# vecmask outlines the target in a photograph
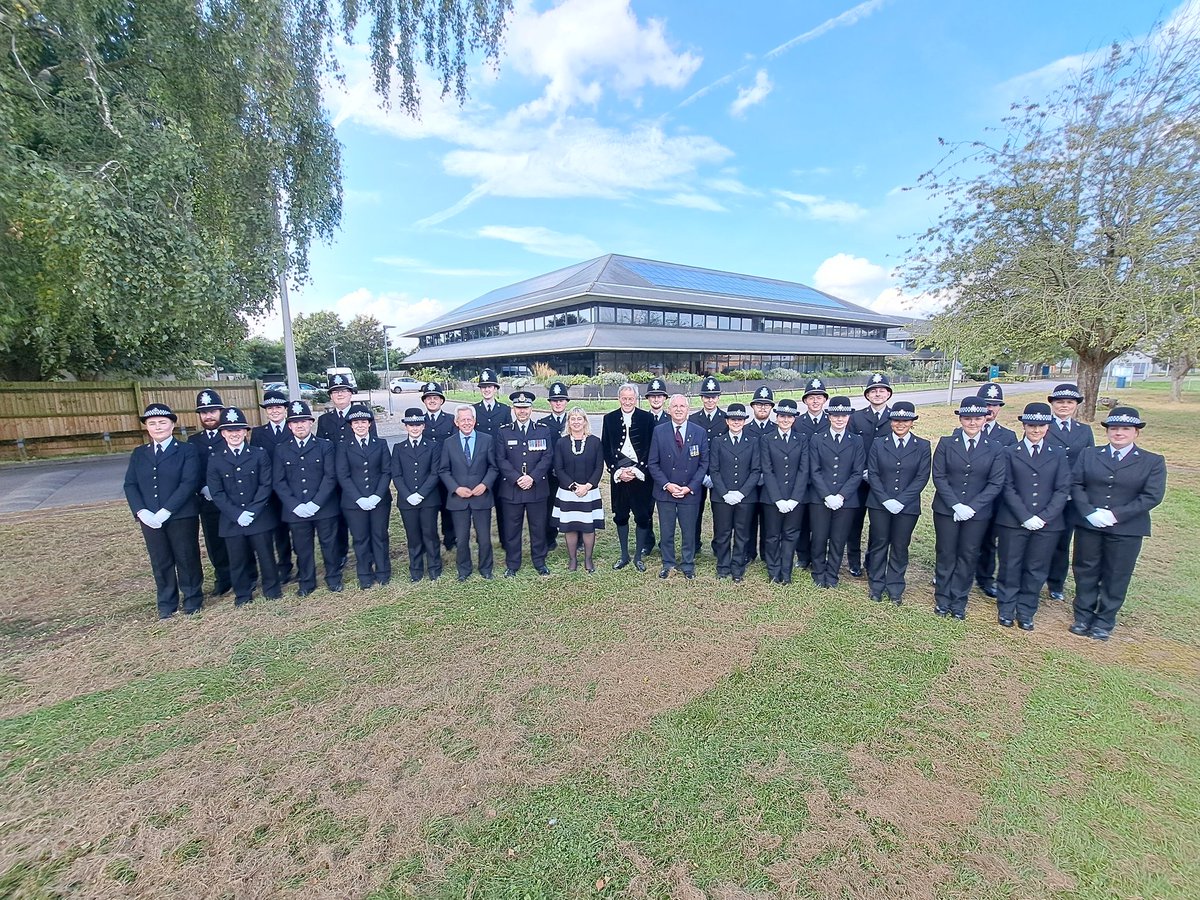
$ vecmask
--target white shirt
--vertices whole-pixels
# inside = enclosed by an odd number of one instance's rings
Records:
[[[169,436],[161,442],[156,442],[156,447],[160,449],[165,452],[169,448],[173,442],[173,437]]]
[[[1131,444],[1122,449],[1113,448],[1110,444],[1108,450],[1116,455],[1117,461],[1121,461],[1125,456],[1134,446]]]
[[[1024,445],[1027,451],[1032,458],[1034,447],[1041,448],[1042,444],[1040,443],[1035,445],[1027,439],[1023,439],[1021,443]]]
[[[976,449],[979,448],[980,443],[983,439],[981,434],[977,434],[975,438],[970,438],[965,432],[961,432],[961,436],[966,450],[970,451],[970,441],[974,439]]]
[[[895,443],[897,449],[902,449],[906,446],[907,440],[907,436],[901,438],[893,434],[892,436]]]
[[[632,413],[626,413],[622,412],[622,416],[624,427],[625,439],[621,449],[621,454],[631,460],[637,460],[637,455],[631,441],[632,421]]]
[[[1073,424],[1071,418],[1064,419],[1056,417],[1056,428],[1062,429],[1064,428],[1069,431]]]

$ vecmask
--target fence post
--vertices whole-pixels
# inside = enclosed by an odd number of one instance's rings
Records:
[[[142,394],[141,386],[139,382],[135,380],[131,384],[133,390],[135,407],[134,410],[135,415],[140,415],[145,407]]]

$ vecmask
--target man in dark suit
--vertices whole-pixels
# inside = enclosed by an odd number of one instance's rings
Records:
[[[553,459],[554,445],[567,434],[566,409],[569,398],[568,386],[563,382],[552,382],[548,389],[548,402],[551,409],[551,413],[538,421],[550,430],[552,438],[550,455]],[[559,483],[552,466],[548,477],[549,487],[546,503],[546,548],[549,553],[556,549],[558,530],[551,516]]]
[[[875,372],[869,377],[862,392],[869,406],[853,412],[848,428],[862,439],[864,452],[868,452],[875,439],[891,435],[889,402],[894,394],[887,373]],[[846,548],[848,571],[853,577],[861,577],[863,573],[862,538],[866,517],[866,502],[870,488],[865,470],[859,488],[859,503],[852,509]]]
[[[688,399],[677,393],[670,399],[669,408],[672,421],[655,428],[651,441],[649,465],[660,522],[662,566],[659,577],[665,579],[676,566],[675,533],[677,525],[681,533],[681,550],[679,567],[687,580],[694,577],[696,521],[700,508],[700,491],[708,466],[708,439],[702,427],[688,420]]]
[[[806,494],[811,537],[812,580],[818,587],[831,588],[838,584],[840,567],[854,510],[860,501],[858,487],[866,467],[866,451],[861,437],[848,429],[853,410],[848,397],[834,396],[825,409],[830,421],[830,430],[812,435],[807,445],[809,485]]]
[[[442,449],[441,444],[426,437],[427,419],[420,408],[406,409],[402,420],[408,437],[394,443],[392,450],[392,479],[397,491],[396,502],[405,530],[411,582],[418,583],[424,575],[427,567],[429,580],[436,581],[442,573],[441,544],[438,537],[438,516],[442,487],[439,473]]]
[[[440,467],[440,477],[447,490],[447,506],[451,510],[455,527],[457,575],[459,582],[466,582],[472,571],[470,536],[473,527],[478,548],[478,566],[480,574],[485,580],[492,580],[493,552],[491,538],[492,489],[497,475],[492,449],[492,437],[475,430],[476,415],[474,406],[461,406],[456,411],[454,419],[459,432],[443,443]]]
[[[347,377],[341,374],[334,374],[328,382],[328,392],[333,409],[325,412],[317,420],[317,436],[332,442],[335,450],[346,440],[353,436],[348,417],[353,397],[353,389]],[[337,545],[343,567],[349,552],[349,535],[348,524],[344,515],[340,511],[337,525]],[[379,438],[376,426],[372,420],[369,434],[373,438]],[[338,507],[342,509],[339,494]]]
[[[1075,414],[1083,396],[1075,384],[1066,383],[1057,385],[1047,397],[1054,419],[1049,428],[1045,439],[1048,445],[1063,448],[1072,469],[1081,452],[1095,445],[1094,434],[1091,426],[1075,419]],[[1062,527],[1058,532],[1057,543],[1051,556],[1046,582],[1046,586],[1051,600],[1063,602],[1066,577],[1070,566],[1070,549],[1075,526],[1073,508],[1068,504]]]
[[[155,582],[157,611],[160,619],[170,618],[179,608],[181,591],[185,615],[197,612],[203,607],[203,578],[200,557],[197,489],[201,478],[199,454],[193,445],[178,442],[172,435],[178,417],[166,404],[150,403],[140,417],[152,442],[138,447],[132,452],[124,481],[124,492],[131,511],[140,523]]]
[[[515,420],[500,428],[494,437],[493,456],[498,472],[494,489],[505,517],[502,539],[505,555],[505,577],[515,577],[522,565],[523,529],[527,521],[533,567],[539,575],[549,576],[550,572],[546,564],[546,502],[549,491],[549,474],[553,466],[554,434],[545,425],[531,420],[534,397],[531,391],[518,390],[509,395]]]
[[[292,435],[286,424],[288,404],[287,396],[279,391],[267,391],[260,406],[265,412],[268,422],[251,430],[251,443],[266,449],[273,460],[278,446],[292,441]],[[292,547],[289,523],[283,520],[279,496],[272,496],[276,515],[279,519],[273,538],[277,567],[281,585],[291,580],[292,568]]]
[[[742,583],[752,547],[750,525],[756,509],[761,478],[759,438],[743,433],[749,415],[741,403],[731,403],[726,411],[727,433],[718,436],[709,446],[709,474],[712,480],[714,545],[718,579],[731,577],[735,583]]]
[[[452,416],[443,410],[445,399],[443,388],[438,382],[431,381],[423,384],[421,398],[425,408],[425,424],[424,439],[442,445],[445,441],[458,433]],[[442,540],[446,549],[454,549],[454,532],[452,518],[450,512],[446,507],[446,491],[439,479],[438,488],[438,506],[440,513]]]
[[[726,431],[725,413],[720,410],[718,404],[721,392],[720,382],[714,377],[708,376],[701,383],[700,394],[703,408],[690,415],[690,420],[704,429],[710,447],[715,438]],[[699,495],[699,510],[695,527],[695,545],[699,553],[702,546],[701,539],[702,523],[709,489],[712,484],[711,477],[705,473]],[[715,555],[715,540],[711,547]]]
[[[309,596],[316,588],[315,542],[319,542],[325,571],[325,584],[334,593],[343,591],[342,571],[343,561],[337,546],[337,523],[342,520],[336,476],[336,446],[327,440],[313,435],[315,420],[308,402],[295,400],[288,406],[287,425],[293,439],[277,446],[274,456],[272,482],[275,493],[280,500],[281,517],[290,526],[295,554],[299,597]]]
[[[1114,407],[1103,422],[1109,445],[1084,449],[1074,466],[1071,498],[1079,525],[1076,532],[1073,565],[1075,583],[1074,622],[1070,629],[1073,634],[1107,641],[1115,625],[1117,613],[1123,605],[1144,537],[1151,534],[1150,510],[1162,503],[1165,492],[1166,470],[1164,457],[1142,449],[1134,443],[1145,423],[1133,407]]]
[[[650,413],[654,420],[656,426],[671,420],[665,405],[668,394],[665,381],[660,378],[654,378],[649,382],[645,394]]]
[[[215,581],[211,597],[223,596],[231,590],[232,584],[228,551],[225,541],[220,535],[220,512],[212,501],[207,481],[208,462],[213,454],[223,452],[225,443],[219,432],[220,417],[224,407],[223,401],[217,390],[205,389],[197,394],[195,410],[200,421],[201,429],[190,436],[187,442],[197,449],[200,469],[200,481],[198,487],[198,510],[207,556],[214,569]]]
[[[620,547],[620,555],[612,568],[620,570],[631,562],[628,550],[629,518],[632,511],[636,526],[634,564],[637,571],[645,571],[644,556],[652,550],[655,543],[653,528],[654,495],[648,468],[651,439],[656,426],[651,414],[638,407],[638,388],[629,382],[620,386],[618,393],[619,408],[603,416],[601,440],[604,459],[610,474],[613,517]]]
[[[997,419],[999,411],[1005,404],[1002,385],[990,382],[981,386],[976,396],[986,404],[988,414],[981,435],[989,443],[1007,447],[1017,443],[1016,433],[1000,424]],[[998,590],[995,583],[996,562],[997,562],[996,550],[998,539],[998,531],[993,519],[981,544],[975,581],[983,593],[994,599],[998,597]]]
[[[913,403],[898,400],[891,408],[892,435],[875,441],[868,452],[867,471],[871,489],[868,499],[868,574],[871,600],[881,601],[885,591],[897,606],[902,603],[911,538],[921,511],[921,493],[931,476],[931,449],[930,442],[911,433],[912,423],[918,419]]]
[[[776,431],[760,439],[760,458],[762,470],[762,488],[760,494],[765,544],[765,560],[770,582],[790,585],[800,532],[801,510],[808,486],[808,436],[798,433],[794,427],[797,409],[794,399],[784,398],[775,407]]]

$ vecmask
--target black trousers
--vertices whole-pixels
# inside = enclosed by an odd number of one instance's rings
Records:
[[[716,551],[715,528],[715,512],[716,502],[709,503],[710,490],[702,485],[699,492],[700,505],[698,509],[696,522],[694,530],[695,536],[695,545],[698,550],[702,545],[702,540],[701,538],[705,507],[711,506],[714,513],[714,539],[710,543],[710,548],[715,555]]]
[[[627,482],[613,481],[611,487],[614,523],[618,526],[628,526],[631,511],[637,528],[653,528],[653,516],[655,504],[652,485],[647,481],[634,480]]]
[[[976,516],[964,522],[954,522],[952,515],[934,513],[935,547],[935,571],[936,583],[934,592],[936,608],[954,613],[965,614],[968,600],[978,566],[978,558],[982,544],[992,525],[992,519]]]
[[[867,499],[869,492],[869,486],[864,479],[858,491],[860,505],[852,510],[850,528],[847,540],[847,563],[850,568],[863,568],[862,539],[867,513]]]
[[[254,563],[257,558],[257,568],[261,575],[261,584],[264,597],[268,599],[279,599],[282,594],[275,562],[272,532],[266,531],[250,535],[238,535],[225,538],[229,554],[230,568],[236,605],[248,604],[253,598],[254,574]]]
[[[201,609],[203,604],[203,577],[199,549],[199,519],[195,517],[177,518],[173,516],[158,529],[149,528],[139,522],[147,549],[156,586],[156,604],[159,617],[166,618],[174,614],[179,608],[181,592],[184,613],[193,613]]]
[[[373,510],[365,511],[356,507],[352,509],[343,508],[342,512],[353,540],[356,562],[356,572],[360,587],[367,588],[376,583],[386,584],[391,576],[390,549],[389,541],[390,505],[382,500]]]
[[[491,508],[453,510],[452,515],[455,528],[456,556],[457,575],[461,578],[467,578],[472,571],[470,536],[473,527],[478,548],[478,568],[481,575],[491,575],[494,563],[491,539]]]
[[[1083,527],[1076,528],[1073,568],[1076,589],[1074,608],[1076,622],[1095,628],[1110,630],[1115,627],[1117,614],[1124,602],[1143,540],[1142,536],[1115,535]]]
[[[840,567],[856,507],[843,507],[835,511],[826,507],[823,501],[807,504],[807,518],[810,530],[810,557],[813,583],[822,586],[833,587],[837,585]]]
[[[763,528],[765,536],[765,559],[770,579],[790,582],[792,575],[797,542],[800,534],[799,525],[805,504],[800,504],[792,511],[786,514],[780,512],[774,503],[760,504],[763,511]]]
[[[893,601],[900,601],[906,586],[905,576],[909,559],[909,549],[912,535],[919,517],[902,513],[893,515],[885,509],[869,508],[868,513],[869,519],[867,560],[870,591],[872,595],[881,595],[885,590]]]
[[[1056,531],[1031,531],[1020,527],[998,526],[998,553],[999,565],[997,583],[999,594],[997,601],[999,617],[1018,620],[1022,622],[1032,622],[1039,605],[1039,598],[1060,533]]]
[[[668,569],[677,567],[686,574],[694,573],[696,544],[696,522],[700,514],[700,504],[658,500],[657,504],[661,533],[660,548],[663,569]],[[681,546],[677,564],[677,558],[675,550],[675,535],[677,527],[680,533]]]
[[[522,567],[524,527],[527,520],[532,562],[535,567],[544,566],[547,554],[546,543],[546,507],[544,501],[518,502],[505,500],[503,504],[504,527],[502,531],[502,545],[504,550],[506,568],[516,572]]]
[[[1045,585],[1049,591],[1060,593],[1064,591],[1066,578],[1070,568],[1071,558],[1071,545],[1075,529],[1070,524],[1061,531],[1057,533],[1058,539],[1052,553]]]
[[[794,512],[798,517],[797,532],[797,541],[795,547],[795,553],[796,565],[802,568],[808,567],[811,563],[812,532],[809,517],[809,504],[801,502]]]
[[[548,478],[549,489],[549,493],[545,503],[546,526],[545,531],[545,543],[548,551],[551,546],[557,542],[558,529],[552,516],[553,508],[558,487],[558,479],[552,476]]]
[[[439,512],[446,512],[433,505],[414,508],[400,508],[399,512],[405,530],[408,553],[410,578],[416,581],[423,577],[428,565],[428,573],[431,580],[440,576],[442,572],[441,543],[439,539],[438,526]]]
[[[765,531],[762,527],[763,511],[763,504],[755,503],[751,505],[753,511],[750,521],[747,551],[747,560],[751,561],[757,557],[765,560]]]
[[[455,544],[455,534],[452,513],[446,507],[447,491],[444,484],[439,483],[438,487],[440,515],[440,525],[442,540],[446,549],[451,549]]]
[[[718,576],[725,575],[743,576],[753,545],[750,531],[754,515],[758,509],[758,503],[742,502],[733,506],[723,502],[714,502],[712,506],[713,514],[713,545]]]
[[[976,573],[976,581],[980,587],[985,589],[994,587],[997,557],[996,551],[998,536],[998,527],[994,523],[994,519],[989,521],[991,526],[987,531],[981,543]]]
[[[220,537],[220,513],[214,502],[199,498],[199,519],[203,534],[207,556],[214,569],[215,576],[214,593],[223,594],[232,587],[229,553],[224,538]]]
[[[290,524],[293,548],[295,553],[298,589],[305,592],[314,590],[316,586],[315,542],[319,541],[324,565],[326,586],[333,588],[342,586],[342,570],[343,560],[337,549],[337,524],[341,515],[315,519],[310,519]]]

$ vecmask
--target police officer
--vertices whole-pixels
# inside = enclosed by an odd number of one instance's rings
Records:
[[[762,473],[761,505],[763,509],[763,528],[765,539],[765,560],[770,582],[778,584],[790,584],[800,535],[801,508],[807,494],[809,469],[808,456],[808,436],[799,432],[793,427],[797,412],[795,401],[789,398],[782,398],[775,407],[776,431],[760,439],[760,454]]]
[[[813,581],[818,587],[829,588],[836,587],[847,538],[853,519],[853,510],[861,502],[858,490],[866,467],[866,451],[862,438],[848,429],[853,410],[849,397],[835,395],[824,409],[830,421],[830,430],[813,434],[808,442],[809,484],[806,495],[811,536],[810,555]]]
[[[900,606],[906,585],[905,577],[912,534],[921,511],[920,499],[922,491],[929,480],[931,468],[930,442],[911,433],[912,424],[919,418],[911,401],[897,401],[892,407],[890,418],[892,432],[890,436],[876,440],[868,451],[867,470],[871,491],[868,497],[868,577],[871,600],[882,601],[885,591],[894,603]]]
[[[506,562],[505,577],[514,577],[522,566],[524,522],[528,522],[531,557],[534,569],[541,575],[550,575],[546,560],[547,499],[556,437],[544,424],[530,420],[534,398],[531,391],[519,390],[509,394],[515,420],[502,426],[495,436],[493,455],[498,474],[495,489],[505,521],[500,533]]]
[[[422,385],[421,399],[425,408],[425,427],[423,439],[432,441],[441,445],[458,433],[452,416],[443,410],[445,395],[442,385],[435,381],[429,381]],[[446,507],[446,491],[439,479],[438,492],[438,504],[440,511],[442,541],[447,550],[453,549],[455,545],[454,529],[451,513]]]
[[[743,432],[749,415],[742,403],[731,403],[726,410],[726,433],[718,436],[709,446],[709,474],[713,482],[713,526],[717,573],[719,579],[732,576],[734,583],[742,583],[752,547],[750,526],[756,510],[761,476],[759,439]]]
[[[1077,521],[1073,567],[1075,583],[1074,622],[1070,629],[1073,634],[1107,641],[1116,623],[1116,616],[1124,602],[1144,537],[1151,533],[1150,511],[1163,501],[1167,474],[1164,457],[1139,448],[1135,442],[1145,424],[1133,407],[1114,407],[1103,422],[1109,444],[1082,450],[1074,467],[1071,494]]]
[[[214,503],[220,511],[220,532],[228,548],[235,605],[241,606],[252,602],[254,585],[252,561],[256,557],[264,598],[280,599],[281,590],[274,558],[273,535],[277,520],[271,501],[273,466],[270,455],[264,448],[248,444],[249,424],[243,411],[235,406],[222,410],[219,428],[225,447],[210,457],[207,476],[208,486]]]
[[[653,378],[647,387],[645,393],[650,413],[656,426],[670,420],[670,416],[666,408],[666,400],[669,395],[664,381],[660,378]]]
[[[635,522],[635,550],[632,561],[638,571],[646,571],[643,558],[656,545],[653,528],[654,496],[648,465],[652,436],[657,427],[650,413],[638,407],[638,387],[628,382],[618,388],[619,408],[605,414],[602,420],[601,442],[605,463],[610,473],[612,508],[621,554],[613,564],[613,570],[620,570],[632,562],[628,550],[629,519],[631,512]]]
[[[862,391],[868,406],[853,413],[848,428],[862,438],[864,450],[869,452],[870,447],[877,438],[891,435],[889,402],[894,394],[887,373],[875,372],[868,379]],[[852,519],[847,542],[847,561],[849,573],[855,577],[863,576],[862,538],[866,516],[866,502],[870,487],[865,471],[859,488],[860,502],[851,512]]]
[[[1045,439],[1048,445],[1063,448],[1072,469],[1080,453],[1095,444],[1094,434],[1090,425],[1078,421],[1074,416],[1083,397],[1076,384],[1064,383],[1056,386],[1047,398],[1054,417]],[[1075,526],[1073,507],[1068,504],[1064,517],[1064,527],[1058,531],[1058,540],[1050,561],[1046,584],[1050,599],[1063,602],[1066,577],[1070,566],[1070,548]]]
[[[391,454],[386,442],[371,434],[375,416],[368,405],[358,402],[352,405],[346,417],[353,433],[337,447],[336,471],[341,494],[340,505],[354,542],[357,575],[360,588],[366,590],[375,584],[388,585],[391,575],[389,529],[391,498]]]
[[[152,442],[133,449],[124,480],[124,492],[131,511],[140,523],[156,586],[156,602],[159,619],[169,618],[179,610],[181,592],[184,614],[199,612],[203,605],[203,579],[199,550],[199,527],[197,489],[201,478],[199,453],[193,444],[179,443],[172,434],[179,417],[164,403],[150,403],[140,418]]]
[[[794,423],[793,429],[807,440],[816,434],[830,429],[829,417],[824,410],[829,398],[824,382],[818,376],[807,380],[802,400],[805,409],[801,410]],[[810,555],[812,538],[808,520],[808,507],[802,502],[799,507],[799,518],[797,524],[796,564],[801,568],[807,568],[810,564]]]
[[[702,379],[700,393],[703,408],[690,415],[690,420],[704,429],[709,444],[727,430],[725,414],[718,406],[721,390],[720,382],[712,375]],[[699,495],[699,509],[695,526],[695,546],[698,554],[702,546],[701,535],[705,506],[712,483],[711,478],[706,472]],[[710,546],[715,555],[715,542]]]
[[[999,444],[985,441],[980,434],[988,414],[986,407],[976,396],[963,400],[955,411],[961,425],[950,434],[940,439],[932,458],[932,475],[935,491],[932,507],[935,533],[935,614],[942,617],[951,615],[960,620],[965,618],[968,598],[977,566],[981,543],[991,527],[994,507],[998,504],[1006,473],[1004,450]]]
[[[477,379],[477,385],[482,395],[482,400],[474,404],[476,415],[475,431],[496,439],[500,427],[512,421],[512,411],[508,405],[495,399],[499,388],[499,381],[495,371],[485,367]],[[506,517],[503,510],[504,500],[497,492],[491,492],[490,496],[496,511],[496,524],[498,536],[502,546],[506,546]]]
[[[986,441],[1005,447],[1015,444],[1017,440],[1015,432],[1000,424],[997,420],[998,413],[1005,404],[1002,386],[996,383],[988,382],[981,386],[977,393],[977,398],[983,400],[987,408],[987,417],[981,434]],[[998,530],[993,521],[984,537],[980,550],[975,581],[985,595],[994,598],[998,598],[998,590],[995,583],[996,559],[996,549],[998,538]]]
[[[299,597],[309,596],[316,588],[315,542],[319,542],[324,566],[326,587],[334,593],[343,591],[343,559],[337,544],[337,525],[342,520],[336,474],[336,447],[331,441],[313,435],[315,421],[310,405],[302,400],[290,401],[286,420],[291,439],[277,446],[274,454],[272,484],[281,506],[281,517],[290,529],[295,555]]]
[[[551,451],[552,460],[554,447],[567,433],[566,407],[569,400],[568,386],[562,381],[550,383],[548,390],[548,402],[551,409],[551,413],[538,421],[550,430],[552,438]],[[549,492],[546,504],[547,508],[546,547],[548,553],[556,549],[558,532],[552,513],[559,484],[553,464],[549,476]]]
[[[265,424],[255,427],[251,433],[251,442],[266,449],[273,460],[278,446],[292,441],[292,435],[286,424],[288,405],[287,395],[279,391],[266,391],[260,407],[264,410],[268,420]],[[292,549],[289,523],[282,519],[282,510],[278,496],[273,495],[272,500],[278,521],[273,537],[277,567],[281,585],[291,580],[292,568]]]
[[[220,512],[212,500],[207,480],[208,463],[214,453],[221,453],[225,447],[224,439],[220,436],[219,427],[224,404],[218,392],[207,388],[197,394],[195,410],[200,421],[201,429],[190,436],[187,442],[197,449],[200,466],[200,481],[198,487],[198,510],[207,556],[214,569],[215,582],[211,597],[222,596],[230,591],[232,586],[229,555],[224,539],[220,535]]]
[[[441,495],[440,468],[441,444],[426,438],[427,420],[421,408],[407,408],[402,420],[408,437],[396,442],[392,448],[392,479],[397,491],[396,502],[405,530],[411,582],[417,583],[424,577],[427,566],[429,580],[436,581],[442,573],[441,544],[438,535],[438,515]]]
[[[349,414],[352,402],[353,390],[348,378],[342,374],[334,374],[328,383],[328,392],[333,409],[325,412],[317,419],[317,436],[331,441],[336,449],[343,442],[353,436],[349,421]],[[349,532],[346,517],[342,514],[337,525],[337,543],[343,568],[349,551]],[[377,438],[377,432],[374,422],[371,422],[370,436]],[[338,509],[345,509],[339,498]]]
[[[750,405],[753,416],[746,424],[744,432],[747,436],[759,439],[777,430],[771,416],[775,403],[772,389],[766,385],[761,385],[754,391]],[[759,558],[765,559],[765,533],[762,528],[763,505],[757,502],[754,507],[751,519],[747,563]]]
[[[694,578],[695,540],[695,522],[700,512],[700,489],[708,467],[708,440],[703,427],[688,419],[688,400],[681,393],[670,398],[669,407],[671,421],[655,428],[651,439],[649,465],[660,522],[662,566],[658,578],[666,579],[676,566],[675,535],[677,526],[681,535],[681,548],[678,566],[688,580]]]
[[[1070,463],[1064,448],[1049,443],[1046,436],[1053,418],[1049,404],[1028,403],[1019,419],[1023,426],[1023,440],[1005,449],[1006,476],[1004,492],[996,517],[999,532],[998,621],[1001,626],[1012,627],[1015,619],[1022,630],[1033,631],[1039,596],[1059,534],[1064,529],[1064,512],[1069,501],[1071,474]]]

